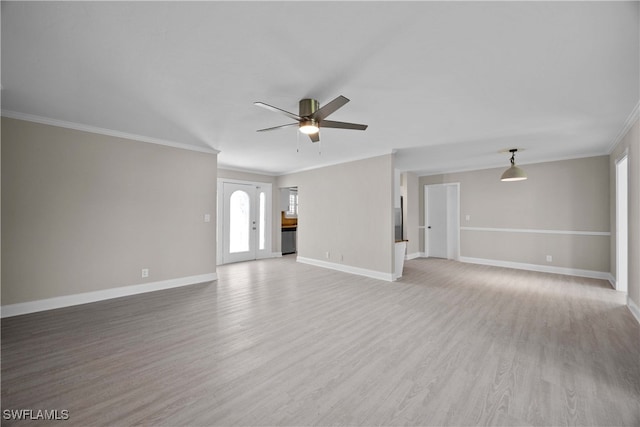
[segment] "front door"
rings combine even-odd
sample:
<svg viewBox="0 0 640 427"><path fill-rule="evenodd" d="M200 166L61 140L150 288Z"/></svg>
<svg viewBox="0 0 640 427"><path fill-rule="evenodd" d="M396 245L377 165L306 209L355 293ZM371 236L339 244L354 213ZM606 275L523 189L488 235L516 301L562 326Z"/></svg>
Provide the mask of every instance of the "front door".
<svg viewBox="0 0 640 427"><path fill-rule="evenodd" d="M223 249L223 262L226 263L253 260L257 258L256 253L258 228L257 219L257 189L253 185L224 182L223 187L223 228L224 232Z"/></svg>

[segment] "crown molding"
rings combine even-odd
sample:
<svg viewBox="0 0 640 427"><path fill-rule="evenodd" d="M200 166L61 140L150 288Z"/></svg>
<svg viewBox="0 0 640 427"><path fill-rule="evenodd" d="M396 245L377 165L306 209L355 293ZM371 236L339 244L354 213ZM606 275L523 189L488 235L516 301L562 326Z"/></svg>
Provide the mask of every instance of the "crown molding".
<svg viewBox="0 0 640 427"><path fill-rule="evenodd" d="M276 177L279 175L272 172L263 171L243 168L238 167L234 166L229 166L223 163L218 162L218 170L224 170L245 173L272 177Z"/></svg>
<svg viewBox="0 0 640 427"><path fill-rule="evenodd" d="M387 155L394 155L393 150L384 149L374 153L369 153L365 155L359 156L352 156L348 157L332 162L323 163L316 165L304 168L291 170L278 173L278 176L282 176L294 174L332 166L335 166L358 161L371 159Z"/></svg>
<svg viewBox="0 0 640 427"><path fill-rule="evenodd" d="M417 174L419 178L437 175L452 174L458 173L482 171L495 169L499 169L503 170L509 167L502 162L499 165L495 164L492 166L470 167L466 168L436 171L430 170L406 171L407 172L411 172ZM594 157L605 156L610 153L598 151L597 152L587 153L577 155L553 157L541 160L534 160L523 162L518 161L519 166L535 165L539 164L582 159Z"/></svg>
<svg viewBox="0 0 640 427"><path fill-rule="evenodd" d="M612 142L610 144L607 149L607 154L611 154L617 145L619 144L635 122L640 116L640 100L635 106L625 121L623 126Z"/></svg>
<svg viewBox="0 0 640 427"><path fill-rule="evenodd" d="M108 129L77 123L55 119L3 109L1 115L8 118L26 121L59 127L81 131L114 137L167 146L175 148L211 154L217 154L221 151L212 148L196 146L162 139L139 135Z"/></svg>

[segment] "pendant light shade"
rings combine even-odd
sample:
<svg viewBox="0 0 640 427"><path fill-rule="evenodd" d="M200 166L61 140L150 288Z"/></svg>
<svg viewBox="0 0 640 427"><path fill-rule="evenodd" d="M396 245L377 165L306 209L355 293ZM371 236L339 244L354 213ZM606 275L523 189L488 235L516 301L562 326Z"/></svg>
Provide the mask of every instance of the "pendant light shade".
<svg viewBox="0 0 640 427"><path fill-rule="evenodd" d="M503 173L501 177L501 181L505 181L505 182L526 180L527 178L525 171L515 165L515 153L519 150L515 149L508 150L512 153L510 160L511 164L510 168Z"/></svg>
<svg viewBox="0 0 640 427"><path fill-rule="evenodd" d="M520 168L514 165L513 165L503 173L501 177L501 181L518 181L527 179L526 173Z"/></svg>

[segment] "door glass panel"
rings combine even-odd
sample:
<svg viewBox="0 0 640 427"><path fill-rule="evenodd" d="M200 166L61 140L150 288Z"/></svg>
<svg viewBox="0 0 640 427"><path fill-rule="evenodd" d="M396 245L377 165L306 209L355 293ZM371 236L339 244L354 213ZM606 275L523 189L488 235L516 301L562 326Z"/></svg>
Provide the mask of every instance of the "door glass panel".
<svg viewBox="0 0 640 427"><path fill-rule="evenodd" d="M265 250L265 224L266 206L265 208L266 202L266 197L264 192L260 192L259 199L259 250Z"/></svg>
<svg viewBox="0 0 640 427"><path fill-rule="evenodd" d="M231 194L229 203L230 209L230 234L229 253L245 252L249 250L250 216L250 205L249 196L246 192L238 190Z"/></svg>

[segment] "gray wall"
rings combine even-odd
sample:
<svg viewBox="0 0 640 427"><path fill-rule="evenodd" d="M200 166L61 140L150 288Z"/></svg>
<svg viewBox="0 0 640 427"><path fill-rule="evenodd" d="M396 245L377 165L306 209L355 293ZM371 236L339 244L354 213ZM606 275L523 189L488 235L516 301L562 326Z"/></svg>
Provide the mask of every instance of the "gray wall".
<svg viewBox="0 0 640 427"><path fill-rule="evenodd" d="M381 156L278 177L278 187L298 187L299 206L298 221L298 256L389 274L393 274L394 246L393 219L393 193L394 159L392 154ZM326 259L325 252L330 252L330 257Z"/></svg>
<svg viewBox="0 0 640 427"><path fill-rule="evenodd" d="M640 306L640 181L640 121L637 117L635 122L619 144L615 147L610 156L610 168L611 172L610 185L611 228L612 232L611 247L611 272L615 277L616 271L616 250L615 241L616 217L615 163L627 149L628 151L629 185L628 207L629 211L628 216L629 223L628 232L628 257L629 261L628 282L628 296L636 305Z"/></svg>
<svg viewBox="0 0 640 427"><path fill-rule="evenodd" d="M2 117L2 301L4 305L210 273L215 273L216 177L217 155L191 151L6 118ZM141 268L150 268L150 278L141 279ZM211 222L204 223L205 213L211 214Z"/></svg>
<svg viewBox="0 0 640 427"><path fill-rule="evenodd" d="M460 230L461 256L466 257L604 272L610 272L610 236L575 235L570 232L610 232L609 184L609 160L608 155L588 158L523 165L530 179L519 182L501 182L499 178L507 165L503 168L421 177L419 183L420 212L419 217L420 224L424 226L424 185L429 184L460 182L460 227L542 230L556 230L570 233L562 234L529 234L531 233ZM546 262L546 255L553 255L553 262ZM470 220L466 221L466 215L470 215ZM424 241L420 249L424 251Z"/></svg>

